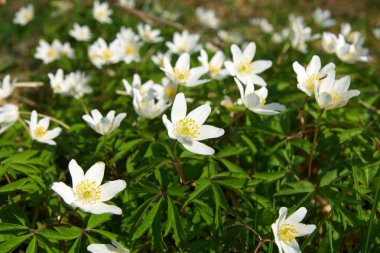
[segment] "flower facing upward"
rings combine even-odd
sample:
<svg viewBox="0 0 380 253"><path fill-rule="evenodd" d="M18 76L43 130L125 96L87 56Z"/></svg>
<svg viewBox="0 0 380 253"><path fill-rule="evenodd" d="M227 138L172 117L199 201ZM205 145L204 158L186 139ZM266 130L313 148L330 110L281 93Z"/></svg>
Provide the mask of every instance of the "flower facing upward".
<svg viewBox="0 0 380 253"><path fill-rule="evenodd" d="M323 10L319 8L318 8L314 11L313 16L314 22L319 26L324 28L327 27L333 26L335 23L335 22L331 17L331 12L328 10Z"/></svg>
<svg viewBox="0 0 380 253"><path fill-rule="evenodd" d="M18 12L17 11L13 20L13 23L18 24L22 26L24 26L31 21L34 17L34 6L31 4L29 4L29 5L21 7L19 11Z"/></svg>
<svg viewBox="0 0 380 253"><path fill-rule="evenodd" d="M49 129L50 118L49 117L45 117L38 121L37 113L34 109L31 114L31 116L30 121L28 121L30 134L33 140L37 140L39 142L46 143L50 145L56 145L56 142L52 139L54 139L59 135L61 131L61 127L57 127L51 130L47 130Z"/></svg>
<svg viewBox="0 0 380 253"><path fill-rule="evenodd" d="M198 51L202 48L201 47L198 43L200 36L197 34L190 34L187 30L183 30L182 34L178 33L174 33L173 40L173 42L168 41L167 43L166 41L166 45L172 53L178 54L185 53L190 53L190 54Z"/></svg>
<svg viewBox="0 0 380 253"><path fill-rule="evenodd" d="M293 68L297 75L297 80L298 82L297 87L304 92L309 96L313 94L315 87L320 85L322 81L330 71L334 71L335 66L332 62L321 68L321 61L319 56L315 55L312 58L312 59L306 69L297 62L297 61L293 63Z"/></svg>
<svg viewBox="0 0 380 253"><path fill-rule="evenodd" d="M205 26L212 29L217 29L219 26L220 21L213 10L203 9L205 8L199 7L196 10L196 16L199 22Z"/></svg>
<svg viewBox="0 0 380 253"><path fill-rule="evenodd" d="M351 80L349 76L346 76L340 79L335 80L335 71L330 71L327 77L323 79L320 86L315 88L315 93L316 99L320 107L324 109L329 110L345 106L350 98L360 95L360 92L357 90L348 90L350 85Z"/></svg>
<svg viewBox="0 0 380 253"><path fill-rule="evenodd" d="M208 60L208 56L205 50L201 49L201 54L198 58L198 59L205 68L207 68L209 73L212 78L217 79L221 79L225 78L228 74L227 70L223 68L224 60L225 62L225 57L222 51L217 51L210 61Z"/></svg>
<svg viewBox="0 0 380 253"><path fill-rule="evenodd" d="M71 175L73 188L71 188L62 182L57 182L53 183L52 188L57 194L61 196L66 203L74 207L79 207L82 211L97 214L109 213L121 215L122 211L119 207L102 203L111 199L118 193L126 188L126 182L123 180L118 180L110 181L102 185L101 184L104 174L105 164L102 162L96 162L85 174L82 169L74 159L69 162L69 170Z"/></svg>
<svg viewBox="0 0 380 253"><path fill-rule="evenodd" d="M91 116L87 114L82 116L83 120L85 120L93 130L102 135L106 135L110 133L120 126L121 121L125 118L127 114L126 113L122 113L118 114L115 118L115 111L111 110L104 118L102 115L97 109L95 109L91 111L92 118Z"/></svg>
<svg viewBox="0 0 380 253"><path fill-rule="evenodd" d="M274 103L266 104L266 100L268 93L267 87L262 87L256 91L254 89L254 85L250 83L247 84L245 91L243 86L237 78L234 79L239 89L242 101L246 108L255 113L260 114L269 115L273 115L277 114L286 109L285 106L278 103Z"/></svg>
<svg viewBox="0 0 380 253"><path fill-rule="evenodd" d="M152 27L148 24L138 24L137 28L138 30L139 35L144 42L151 43L155 43L160 42L164 39L160 36L161 31L158 29L152 29Z"/></svg>
<svg viewBox="0 0 380 253"><path fill-rule="evenodd" d="M234 43L231 47L232 56L234 61L227 61L224 63L226 68L229 72L231 76L237 77L241 82L245 84L249 83L256 84L262 86L266 86L266 83L264 79L257 75L261 73L272 66L272 61L268 60L261 60L253 61L256 51L256 45L254 42L250 42L243 51L236 45Z"/></svg>
<svg viewBox="0 0 380 253"><path fill-rule="evenodd" d="M271 227L275 237L275 242L278 248L280 253L300 253L301 251L297 242L295 239L297 237L304 236L312 233L316 229L316 225L307 225L299 222L305 217L307 212L306 208L302 207L300 208L287 218L286 218L288 210L286 207L281 207L279 211L279 217L274 224L271 225Z"/></svg>
<svg viewBox="0 0 380 253"><path fill-rule="evenodd" d="M93 10L93 16L98 22L103 23L111 23L112 21L110 17L112 15L112 11L109 7L109 4L106 2L100 3L99 1L95 1L94 3Z"/></svg>
<svg viewBox="0 0 380 253"><path fill-rule="evenodd" d="M202 66L193 68L190 68L190 54L186 53L181 54L176 63L174 69L172 66L168 58L164 58L164 68L162 68L168 78L177 83L190 87L199 85L209 81L208 79L203 79L199 80L200 77L208 71L206 67Z"/></svg>
<svg viewBox="0 0 380 253"><path fill-rule="evenodd" d="M198 141L207 139L221 137L224 133L223 129L208 125L203 125L211 111L211 107L207 104L200 106L187 114L187 106L185 97L183 93L177 94L173 103L171 114L171 121L169 121L166 115L162 117L164 124L167 129L169 137L178 141L189 151L197 154L206 155L213 155L215 151L210 147Z"/></svg>
<svg viewBox="0 0 380 253"><path fill-rule="evenodd" d="M130 251L124 248L118 243L116 241L112 240L112 245L110 244L90 244L87 248L87 250L93 253L130 253Z"/></svg>
<svg viewBox="0 0 380 253"><path fill-rule="evenodd" d="M4 99L5 99L10 96L13 91L15 87L16 80L11 81L11 79L10 75L6 75L3 79L1 83L0 84L0 101Z"/></svg>
<svg viewBox="0 0 380 253"><path fill-rule="evenodd" d="M36 48L35 58L42 60L44 64L47 64L56 60L60 57L61 49L61 44L58 40L54 40L52 44L51 45L44 40L40 40L37 49Z"/></svg>
<svg viewBox="0 0 380 253"><path fill-rule="evenodd" d="M78 41L87 41L91 39L91 32L88 26L84 25L85 26L81 26L77 23L75 23L73 28L74 29L70 30L69 34Z"/></svg>

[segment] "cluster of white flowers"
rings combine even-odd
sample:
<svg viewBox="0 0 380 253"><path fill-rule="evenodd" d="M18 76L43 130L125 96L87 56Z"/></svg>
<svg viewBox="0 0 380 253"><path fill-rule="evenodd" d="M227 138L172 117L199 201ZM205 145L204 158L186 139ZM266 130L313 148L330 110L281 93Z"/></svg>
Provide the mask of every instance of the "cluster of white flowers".
<svg viewBox="0 0 380 253"><path fill-rule="evenodd" d="M58 40L56 39L50 44L44 40L43 39L39 41L39 44L36 50L35 57L36 58L42 60L44 64L47 64L52 62L58 59L62 56L65 56L69 58L74 58L74 51L71 46L69 42L62 43Z"/></svg>
<svg viewBox="0 0 380 253"><path fill-rule="evenodd" d="M77 23L74 23L73 29L71 30L70 30L69 34L78 41L89 41L91 38L91 32L88 26L84 25L85 26L81 26Z"/></svg>
<svg viewBox="0 0 380 253"><path fill-rule="evenodd" d="M85 73L79 71L70 73L65 76L62 69L58 69L56 74L49 73L48 76L50 80L50 85L54 93L58 94L69 95L74 97L78 99L82 97L86 94L92 93L92 87L88 85L89 79Z"/></svg>
<svg viewBox="0 0 380 253"><path fill-rule="evenodd" d="M274 29L272 24L269 23L268 19L264 18L251 18L249 22L250 22L251 25L257 26L265 33L272 33Z"/></svg>
<svg viewBox="0 0 380 253"><path fill-rule="evenodd" d="M349 99L360 94L360 92L356 90L348 90L350 85L350 77L348 76L342 77L341 79L335 80L335 66L332 62L322 68L320 57L315 55L306 68L302 67L298 62L293 62L293 68L297 75L298 85L297 83L298 88L310 96L314 94L317 102L322 109L330 110L341 107L346 105Z"/></svg>
<svg viewBox="0 0 380 253"><path fill-rule="evenodd" d="M154 83L151 79L143 84L139 75L134 73L132 84L131 84L125 79L123 79L123 82L127 95L133 97L133 105L136 113L140 116L145 118L152 119L157 117L163 113L170 105L173 100L176 93L178 87L175 83L171 83L167 78L162 78L162 85Z"/></svg>
<svg viewBox="0 0 380 253"><path fill-rule="evenodd" d="M341 25L341 32L338 37L334 34L329 32L324 32L322 38L322 46L325 51L330 54L335 53L339 59L345 62L350 63L354 63L360 61L367 62L371 60L371 58L368 54L369 50L363 47L364 39L360 32L356 31L352 31L351 24L345 23Z"/></svg>

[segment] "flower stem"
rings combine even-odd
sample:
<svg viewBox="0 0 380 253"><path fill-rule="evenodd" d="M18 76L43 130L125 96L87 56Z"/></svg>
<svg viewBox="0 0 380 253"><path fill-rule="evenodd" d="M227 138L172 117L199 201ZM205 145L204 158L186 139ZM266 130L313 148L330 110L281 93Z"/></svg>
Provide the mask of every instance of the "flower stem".
<svg viewBox="0 0 380 253"><path fill-rule="evenodd" d="M312 172L312 164L314 152L317 141L318 134L320 126L321 120L324 110L320 110L317 121L317 125L315 129L313 140L310 152L308 167L308 176L310 179Z"/></svg>
<svg viewBox="0 0 380 253"><path fill-rule="evenodd" d="M70 128L68 125L54 117L47 115L39 113L37 113L38 116L43 117L48 117L53 121L57 123L63 127L67 129L71 129ZM21 111L20 110L19 114L27 115L31 115L31 112Z"/></svg>
<svg viewBox="0 0 380 253"><path fill-rule="evenodd" d="M81 98L80 100L79 98L80 103L82 107L82 108L86 114L89 114L89 111L87 107Z"/></svg>
<svg viewBox="0 0 380 253"><path fill-rule="evenodd" d="M185 181L182 169L180 160L177 156L176 152L177 146L178 141L176 140L173 145L172 151L174 159L172 163L178 174L180 178L180 183L181 185L185 184Z"/></svg>

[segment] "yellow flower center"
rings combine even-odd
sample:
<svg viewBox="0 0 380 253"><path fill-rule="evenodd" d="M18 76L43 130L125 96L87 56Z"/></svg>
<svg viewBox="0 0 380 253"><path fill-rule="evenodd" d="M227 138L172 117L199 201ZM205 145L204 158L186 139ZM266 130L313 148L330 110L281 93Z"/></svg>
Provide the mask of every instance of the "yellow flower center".
<svg viewBox="0 0 380 253"><path fill-rule="evenodd" d="M189 51L189 47L187 43L183 42L178 46L178 50L181 52L187 52Z"/></svg>
<svg viewBox="0 0 380 253"><path fill-rule="evenodd" d="M41 126L39 126L35 129L34 134L34 136L38 138L40 138L44 136L47 132L47 130Z"/></svg>
<svg viewBox="0 0 380 253"><path fill-rule="evenodd" d="M26 10L23 14L23 17L25 21L30 21L32 19L32 15L31 12L27 11Z"/></svg>
<svg viewBox="0 0 380 253"><path fill-rule="evenodd" d="M320 76L317 74L313 74L311 75L306 79L306 83L305 88L309 91L311 92L314 91L315 82L317 82L318 88L321 83Z"/></svg>
<svg viewBox="0 0 380 253"><path fill-rule="evenodd" d="M177 91L176 87L166 87L165 86L164 91L167 97L171 100L173 100L175 96Z"/></svg>
<svg viewBox="0 0 380 253"><path fill-rule="evenodd" d="M348 59L352 59L357 55L355 53L351 52L349 53L348 53L347 57Z"/></svg>
<svg viewBox="0 0 380 253"><path fill-rule="evenodd" d="M334 107L339 103L341 99L339 94L335 92L331 92L330 95L332 98L333 105Z"/></svg>
<svg viewBox="0 0 380 253"><path fill-rule="evenodd" d="M135 46L131 44L127 44L125 47L125 51L126 55L134 55L136 52L137 51Z"/></svg>
<svg viewBox="0 0 380 253"><path fill-rule="evenodd" d="M101 190L100 186L95 183L97 182L93 181L89 181L88 179L85 179L81 181L75 186L75 188L74 192L76 200L79 201L83 202L85 204L93 204L100 200Z"/></svg>
<svg viewBox="0 0 380 253"><path fill-rule="evenodd" d="M214 66L216 65L209 64L209 70L212 76L214 76L220 73L221 69L219 66Z"/></svg>
<svg viewBox="0 0 380 253"><path fill-rule="evenodd" d="M175 125L175 130L176 134L183 137L187 137L188 136L192 138L192 139L196 138L200 135L199 128L200 130L200 126L196 123L194 119L186 117L177 122Z"/></svg>
<svg viewBox="0 0 380 253"><path fill-rule="evenodd" d="M294 227L293 225L289 224L283 224L280 228L279 233L279 237L281 241L285 242L289 242L295 239L295 238L298 233L298 232Z"/></svg>
<svg viewBox="0 0 380 253"><path fill-rule="evenodd" d="M173 73L174 71L173 76L174 74L174 79L178 80L180 82L186 81L190 76L190 71L187 69L182 69L174 68Z"/></svg>
<svg viewBox="0 0 380 253"><path fill-rule="evenodd" d="M56 50L52 48L49 48L47 52L47 56L50 58L55 58L57 54Z"/></svg>
<svg viewBox="0 0 380 253"><path fill-rule="evenodd" d="M238 64L237 69L239 73L239 74L244 75L248 75L252 73L253 69L253 64L250 62L243 61Z"/></svg>
<svg viewBox="0 0 380 253"><path fill-rule="evenodd" d="M113 51L109 49L104 49L102 53L102 58L105 60L110 60L113 56Z"/></svg>
<svg viewBox="0 0 380 253"><path fill-rule="evenodd" d="M108 15L106 15L106 11L102 9L98 10L97 9L96 16L99 18L104 18Z"/></svg>
<svg viewBox="0 0 380 253"><path fill-rule="evenodd" d="M260 97L260 102L259 106L260 108L264 106L266 102L266 99L261 99Z"/></svg>

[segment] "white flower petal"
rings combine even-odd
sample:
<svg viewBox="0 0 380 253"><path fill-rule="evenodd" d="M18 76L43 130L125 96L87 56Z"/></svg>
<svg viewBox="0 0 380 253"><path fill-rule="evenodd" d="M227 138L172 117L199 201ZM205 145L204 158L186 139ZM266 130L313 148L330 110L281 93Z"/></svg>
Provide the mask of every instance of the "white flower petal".
<svg viewBox="0 0 380 253"><path fill-rule="evenodd" d="M72 180L72 185L74 189L77 184L77 183L83 180L84 178L84 174L83 170L77 163L74 159L72 159L69 164L69 169Z"/></svg>
<svg viewBox="0 0 380 253"><path fill-rule="evenodd" d="M208 125L202 125L199 130L200 134L197 138L193 139L199 141L212 138L216 138L221 136L225 133L224 129Z"/></svg>
<svg viewBox="0 0 380 253"><path fill-rule="evenodd" d="M90 207L89 212L90 212L94 214L99 214L110 213L120 215L122 214L122 210L118 207L114 205L110 205L103 203L96 203Z"/></svg>
<svg viewBox="0 0 380 253"><path fill-rule="evenodd" d="M295 236L299 237L307 235L313 233L316 228L316 226L314 225L308 225L300 223L296 223L298 224L294 224L294 227L298 232L299 233Z"/></svg>
<svg viewBox="0 0 380 253"><path fill-rule="evenodd" d="M62 182L54 182L51 188L68 204L70 205L71 204L74 202L75 198L72 188L71 188L64 183Z"/></svg>
<svg viewBox="0 0 380 253"><path fill-rule="evenodd" d="M171 121L173 125L178 121L186 117L187 107L186 101L185 97L183 93L178 93L175 98L173 104L171 114Z"/></svg>
<svg viewBox="0 0 380 253"><path fill-rule="evenodd" d="M202 125L207 119L211 111L211 109L210 105L206 104L204 105L202 105L191 111L187 116L188 117L194 119L198 125Z"/></svg>
<svg viewBox="0 0 380 253"><path fill-rule="evenodd" d="M191 152L196 154L205 155L213 155L215 152L215 150L208 146L202 143L197 141L193 141L191 145L184 143L182 143L185 148Z"/></svg>
<svg viewBox="0 0 380 253"><path fill-rule="evenodd" d="M125 189L127 184L126 183L124 180L117 180L113 181L110 181L102 185L101 186L101 201L107 201L114 197L116 194Z"/></svg>
<svg viewBox="0 0 380 253"><path fill-rule="evenodd" d="M301 207L297 210L286 219L286 222L292 224L298 223L303 220L305 216L307 213L307 209L305 207Z"/></svg>
<svg viewBox="0 0 380 253"><path fill-rule="evenodd" d="M253 69L253 73L257 74L261 73L272 66L272 61L268 60L257 60L252 63Z"/></svg>
<svg viewBox="0 0 380 253"><path fill-rule="evenodd" d="M84 177L90 181L92 181L96 182L97 185L100 185L103 179L104 175L105 166L104 162L97 162L89 168L90 169L86 172Z"/></svg>

